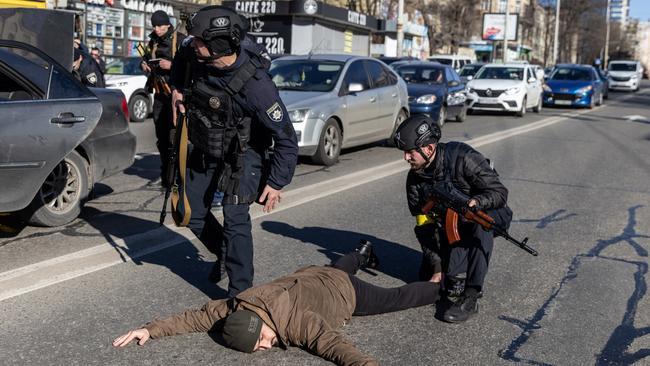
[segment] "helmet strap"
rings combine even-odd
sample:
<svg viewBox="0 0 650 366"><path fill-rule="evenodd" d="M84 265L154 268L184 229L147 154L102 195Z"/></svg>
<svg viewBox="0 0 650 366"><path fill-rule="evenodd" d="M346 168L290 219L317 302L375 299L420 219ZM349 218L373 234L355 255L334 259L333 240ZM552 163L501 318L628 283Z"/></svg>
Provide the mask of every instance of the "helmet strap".
<svg viewBox="0 0 650 366"><path fill-rule="evenodd" d="M426 155L420 146L417 146L415 150L419 153L426 162L427 167L430 163L430 157Z"/></svg>

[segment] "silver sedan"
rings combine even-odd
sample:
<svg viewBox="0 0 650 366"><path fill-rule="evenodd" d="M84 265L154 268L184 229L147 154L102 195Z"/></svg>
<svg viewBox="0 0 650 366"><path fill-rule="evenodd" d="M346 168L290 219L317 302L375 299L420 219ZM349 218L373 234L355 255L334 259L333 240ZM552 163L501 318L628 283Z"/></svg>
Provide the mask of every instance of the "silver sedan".
<svg viewBox="0 0 650 366"><path fill-rule="evenodd" d="M335 164L338 160L341 149L361 145L392 138L397 126L409 115L407 87L404 81L392 70L383 63L372 58L346 55L312 55L310 56L288 56L279 58L273 61L270 71L273 80L280 92L281 97L286 106L298 136L300 155L311 157L315 163L329 166Z"/></svg>

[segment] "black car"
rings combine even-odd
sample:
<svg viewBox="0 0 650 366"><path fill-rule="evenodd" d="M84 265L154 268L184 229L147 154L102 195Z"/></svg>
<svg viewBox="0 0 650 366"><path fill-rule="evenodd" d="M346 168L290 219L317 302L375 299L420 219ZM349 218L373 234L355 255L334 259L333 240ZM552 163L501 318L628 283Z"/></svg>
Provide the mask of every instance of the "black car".
<svg viewBox="0 0 650 366"><path fill-rule="evenodd" d="M94 184L103 178L129 167L134 160L135 146L135 137L129 130L127 105L124 95L119 91L84 86L64 67L38 48L16 41L0 40L0 116L0 182L0 212L19 212L30 223L45 226L59 226L67 223L78 217L81 205L90 192Z"/></svg>
<svg viewBox="0 0 650 366"><path fill-rule="evenodd" d="M409 99L409 107L411 115L416 114L427 114L442 127L446 120L451 119L461 122L465 120L467 113L465 86L458 74L450 65L445 65L434 62L413 62L397 66L396 71L407 83Z"/></svg>

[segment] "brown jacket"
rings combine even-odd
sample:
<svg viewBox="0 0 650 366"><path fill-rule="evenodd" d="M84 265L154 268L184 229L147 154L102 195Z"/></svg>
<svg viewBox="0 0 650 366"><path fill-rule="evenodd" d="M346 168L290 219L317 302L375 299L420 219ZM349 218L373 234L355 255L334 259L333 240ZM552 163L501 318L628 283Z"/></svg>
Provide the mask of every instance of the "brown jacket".
<svg viewBox="0 0 650 366"><path fill-rule="evenodd" d="M272 328L276 331L281 346L285 347L289 345L305 348L319 356L341 365L379 365L376 360L363 354L348 341L336 330L349 322L356 304L355 292L347 273L332 267L322 266L309 266L301 269L290 275L284 276L272 282L248 289L232 299L212 300L198 310L189 310L166 319L153 321L145 326L153 338L193 332L208 332L232 312L241 309L247 309L255 312Z"/></svg>

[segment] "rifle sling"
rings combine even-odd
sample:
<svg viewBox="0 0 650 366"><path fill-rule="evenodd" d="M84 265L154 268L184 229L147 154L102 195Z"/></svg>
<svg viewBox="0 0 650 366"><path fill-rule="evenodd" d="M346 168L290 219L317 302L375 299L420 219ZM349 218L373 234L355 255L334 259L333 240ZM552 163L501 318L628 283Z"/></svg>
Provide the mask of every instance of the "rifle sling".
<svg viewBox="0 0 650 366"><path fill-rule="evenodd" d="M181 135L180 136L178 150L178 159L179 169L180 185L182 188L182 192L179 192L177 187L173 190L171 199L172 209L172 216L176 225L180 227L188 225L191 215L191 207L185 191L186 183L187 158L188 150L188 141L187 118L184 114L182 121L179 125ZM182 215L178 205L182 196Z"/></svg>

